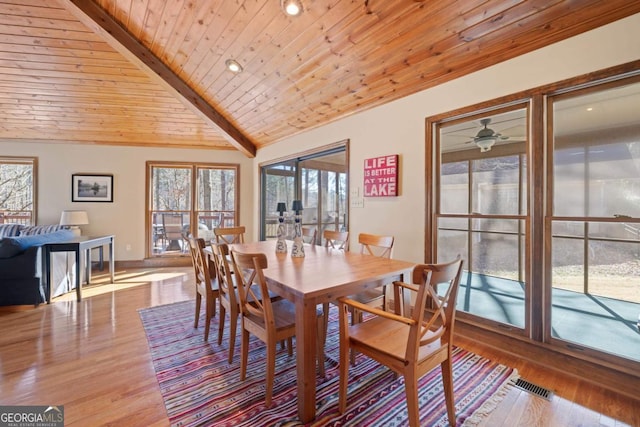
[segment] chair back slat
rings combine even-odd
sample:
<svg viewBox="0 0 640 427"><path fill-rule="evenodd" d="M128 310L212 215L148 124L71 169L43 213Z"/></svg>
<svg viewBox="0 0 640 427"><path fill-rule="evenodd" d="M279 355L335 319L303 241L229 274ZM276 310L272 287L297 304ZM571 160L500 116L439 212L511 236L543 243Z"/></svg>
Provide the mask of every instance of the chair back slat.
<svg viewBox="0 0 640 427"><path fill-rule="evenodd" d="M422 320L419 345L423 346L440 339L445 343L451 343L453 336L453 328L457 296L463 263L459 255L456 260L447 263L418 265L414 269L414 279L417 274L428 278L421 287L425 289L425 293L420 310L424 312L428 302L432 303L433 314L427 319ZM439 286L447 286L446 290L442 296L438 292ZM413 313L417 316L421 313Z"/></svg>
<svg viewBox="0 0 640 427"><path fill-rule="evenodd" d="M267 259L264 253L242 253L231 249L231 255L242 311L246 315L261 316L266 327L275 328L275 323L270 298L261 299L262 295L269 295L266 280L262 270L267 268Z"/></svg>
<svg viewBox="0 0 640 427"><path fill-rule="evenodd" d="M315 245L316 243L317 233L317 229L316 227L312 227L304 226L306 227L301 227L302 235L303 242Z"/></svg>
<svg viewBox="0 0 640 427"><path fill-rule="evenodd" d="M342 232L333 230L324 230L323 235L325 242L325 247L347 251L348 250L349 236L349 232L347 231Z"/></svg>
<svg viewBox="0 0 640 427"><path fill-rule="evenodd" d="M206 245L204 239L200 238L193 238L193 237L188 240L196 281L196 286L206 289L208 293L212 292L211 280L216 277L215 275L215 271L210 268L209 262L204 251Z"/></svg>
<svg viewBox="0 0 640 427"><path fill-rule="evenodd" d="M363 233L359 233L358 240L361 246L361 253L386 258L391 258L394 241L394 236L385 236Z"/></svg>
<svg viewBox="0 0 640 427"><path fill-rule="evenodd" d="M216 273L220 290L221 298L226 298L232 307L240 303L237 301L235 287L231 269L228 261L229 257L229 249L227 244L223 243L217 244L212 242L211 246Z"/></svg>
<svg viewBox="0 0 640 427"><path fill-rule="evenodd" d="M230 227L224 228L220 227L214 228L214 233L216 237L216 243L223 243L230 244L245 243L244 236L246 230L244 226L239 226L235 227Z"/></svg>

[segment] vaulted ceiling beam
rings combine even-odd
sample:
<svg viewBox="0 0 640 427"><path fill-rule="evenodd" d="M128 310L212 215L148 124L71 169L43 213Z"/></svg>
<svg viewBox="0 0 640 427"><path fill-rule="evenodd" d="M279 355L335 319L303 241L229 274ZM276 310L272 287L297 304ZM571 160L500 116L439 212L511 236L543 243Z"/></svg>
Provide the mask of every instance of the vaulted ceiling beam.
<svg viewBox="0 0 640 427"><path fill-rule="evenodd" d="M200 116L208 123L220 130L223 136L235 147L249 157L255 157L256 151L256 145L167 66L96 3L91 0L59 0L61 4L78 18L82 23L102 37L108 44L150 76L161 84L174 96L181 101L190 109Z"/></svg>

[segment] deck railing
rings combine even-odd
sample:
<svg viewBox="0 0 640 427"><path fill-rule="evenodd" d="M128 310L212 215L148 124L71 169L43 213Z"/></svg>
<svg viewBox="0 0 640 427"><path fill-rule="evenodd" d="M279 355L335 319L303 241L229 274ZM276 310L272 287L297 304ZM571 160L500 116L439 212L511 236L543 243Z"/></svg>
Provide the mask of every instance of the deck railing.
<svg viewBox="0 0 640 427"><path fill-rule="evenodd" d="M0 211L0 224L10 223L26 225L31 225L32 221L32 213L28 211L14 212Z"/></svg>

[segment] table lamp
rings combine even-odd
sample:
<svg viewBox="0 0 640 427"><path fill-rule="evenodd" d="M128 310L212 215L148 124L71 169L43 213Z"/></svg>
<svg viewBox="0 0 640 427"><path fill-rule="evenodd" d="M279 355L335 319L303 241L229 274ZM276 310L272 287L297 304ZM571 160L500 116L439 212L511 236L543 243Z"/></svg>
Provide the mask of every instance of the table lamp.
<svg viewBox="0 0 640 427"><path fill-rule="evenodd" d="M292 205L292 209L295 213L294 234L291 256L294 257L305 257L304 248L302 237L301 224L301 211L303 210L302 201L300 200L294 200Z"/></svg>
<svg viewBox="0 0 640 427"><path fill-rule="evenodd" d="M60 225L66 226L77 236L81 236L81 229L78 227L81 225L87 225L89 224L87 212L79 210L66 210L62 212L60 220Z"/></svg>
<svg viewBox="0 0 640 427"><path fill-rule="evenodd" d="M276 210L279 212L278 222L277 236L276 253L286 253L287 251L285 226L284 223L284 212L286 212L286 203L282 202L278 202Z"/></svg>

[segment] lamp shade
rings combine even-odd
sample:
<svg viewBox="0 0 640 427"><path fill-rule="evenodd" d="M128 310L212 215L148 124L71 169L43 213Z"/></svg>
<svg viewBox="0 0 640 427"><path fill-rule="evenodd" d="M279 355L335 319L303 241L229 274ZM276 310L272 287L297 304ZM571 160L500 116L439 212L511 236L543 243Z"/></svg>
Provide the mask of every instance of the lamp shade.
<svg viewBox="0 0 640 427"><path fill-rule="evenodd" d="M60 220L60 225L71 226L85 225L89 224L87 212L78 210L66 210L62 212Z"/></svg>
<svg viewBox="0 0 640 427"><path fill-rule="evenodd" d="M292 212L293 210L296 214L300 214L298 213L303 210L302 200L294 200L292 204Z"/></svg>
<svg viewBox="0 0 640 427"><path fill-rule="evenodd" d="M283 213L286 212L286 203L282 202L279 202L278 201L276 210L280 213L280 216L283 216Z"/></svg>

